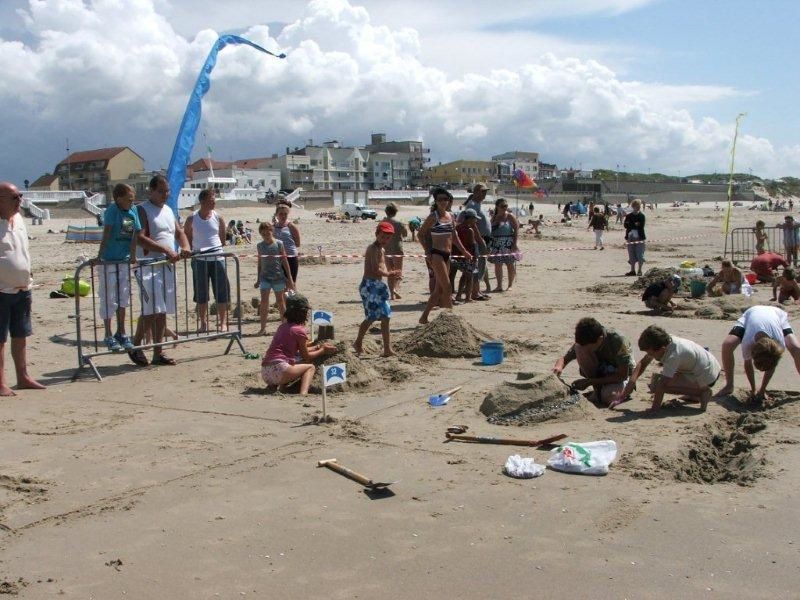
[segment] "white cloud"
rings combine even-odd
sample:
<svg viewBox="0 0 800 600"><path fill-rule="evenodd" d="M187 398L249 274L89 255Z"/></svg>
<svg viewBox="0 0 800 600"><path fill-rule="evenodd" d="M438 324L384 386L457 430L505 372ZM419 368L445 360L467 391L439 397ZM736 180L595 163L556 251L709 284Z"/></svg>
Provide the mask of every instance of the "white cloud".
<svg viewBox="0 0 800 600"><path fill-rule="evenodd" d="M245 47L228 47L221 53L204 106L202 129L222 158L282 151L284 146L332 138L363 145L371 132L384 131L393 139L423 138L436 159L480 158L511 149L537 150L547 162L591 166L622 164L665 171L726 169L734 125L710 118L694 119L688 107L751 93L718 86L678 86L625 80L601 60L550 53L515 58L513 69L500 66L455 74L430 65L421 30L384 25L370 13L387 10L371 3L369 10L342 0L312 0L298 16L284 8L278 16L288 21L278 32L265 25L254 25L242 34L269 49L285 51L289 58L280 61ZM207 28L190 38L182 37L165 15L175 8L164 0L50 0L31 0L23 15L28 34L37 41L32 44L0 39L0 100L4 108L0 124L14 142L11 149L0 149L0 162L20 177L34 178L62 158L61 140L70 136L73 149L128 144L145 156L152 168L166 165L189 91L217 33ZM799 172L800 148L779 148L747 130L745 119L737 160L760 174L779 175ZM631 11L643 3L636 0L577 2L572 11ZM421 11L431 4L433 17L453 2L410 4ZM464 44L458 52L479 54L481 49ZM276 18L266 9L261 23Z"/></svg>

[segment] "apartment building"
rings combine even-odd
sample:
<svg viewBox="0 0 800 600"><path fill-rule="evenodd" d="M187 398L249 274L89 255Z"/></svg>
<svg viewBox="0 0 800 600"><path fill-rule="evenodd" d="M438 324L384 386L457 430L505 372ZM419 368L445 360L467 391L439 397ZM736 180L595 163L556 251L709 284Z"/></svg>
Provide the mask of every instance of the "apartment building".
<svg viewBox="0 0 800 600"><path fill-rule="evenodd" d="M560 173L556 165L557 164L552 164L540 162L539 167L538 179L552 179L560 177Z"/></svg>
<svg viewBox="0 0 800 600"><path fill-rule="evenodd" d="M402 183L403 176L398 173L394 178L397 183L393 189L402 189L406 187L415 187L424 185L424 174L426 166L431 160L426 155L430 153L430 149L423 146L423 142L411 140L401 141L387 141L384 133L371 134L371 143L365 146L365 150L371 153L391 153L396 155L395 163L407 162L407 168L401 166L396 170L407 170L406 183ZM376 181L375 189L381 188Z"/></svg>
<svg viewBox="0 0 800 600"><path fill-rule="evenodd" d="M54 173L58 176L60 190L85 190L109 194L116 183L127 180L132 174L144 172L144 159L130 148L126 146L74 152L56 165Z"/></svg>
<svg viewBox="0 0 800 600"><path fill-rule="evenodd" d="M510 183L513 172L517 169L521 169L533 179L539 178L539 155L535 152L511 151L492 156L492 160L495 161L497 169L497 178L503 183Z"/></svg>
<svg viewBox="0 0 800 600"><path fill-rule="evenodd" d="M409 188L411 183L410 174L410 167L411 155L407 153L379 152L370 152L367 165L367 180L370 189L380 190L385 189L400 190Z"/></svg>
<svg viewBox="0 0 800 600"><path fill-rule="evenodd" d="M497 169L495 161L467 160L459 160L445 163L431 167L425 171L424 179L425 185L456 185L460 186L469 185L479 182L486 182L497 178Z"/></svg>
<svg viewBox="0 0 800 600"><path fill-rule="evenodd" d="M264 161L263 167L280 170L283 187L293 189L299 187L308 190L369 190L368 169L368 152L363 148L341 146L338 141L333 140L320 145L307 145L303 148L297 147L292 151L287 147L286 154L281 156L275 155Z"/></svg>

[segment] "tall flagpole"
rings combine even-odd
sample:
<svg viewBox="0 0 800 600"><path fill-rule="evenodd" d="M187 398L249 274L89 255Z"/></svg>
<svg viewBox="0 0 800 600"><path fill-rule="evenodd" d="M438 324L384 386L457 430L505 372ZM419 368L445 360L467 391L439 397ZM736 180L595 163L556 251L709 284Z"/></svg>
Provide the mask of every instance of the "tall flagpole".
<svg viewBox="0 0 800 600"><path fill-rule="evenodd" d="M735 125L735 129L731 151L729 178L727 194L728 200L727 209L724 221L724 232L727 237L730 229L730 222L732 210L734 170L736 146L740 121L747 113L739 113L736 118ZM726 249L727 247L727 238L726 240Z"/></svg>

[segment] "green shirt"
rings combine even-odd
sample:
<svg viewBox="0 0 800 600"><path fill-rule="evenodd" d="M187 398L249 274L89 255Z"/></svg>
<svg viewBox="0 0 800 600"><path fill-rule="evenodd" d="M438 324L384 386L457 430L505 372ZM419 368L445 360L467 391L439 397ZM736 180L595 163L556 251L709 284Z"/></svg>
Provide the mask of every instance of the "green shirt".
<svg viewBox="0 0 800 600"><path fill-rule="evenodd" d="M599 348L594 352L601 367L607 365L618 369L623 366L627 366L630 371L635 365L632 355L630 344L626 338L620 334L610 329L605 329L603 340ZM576 359L576 354L573 346L569 350L565 356L565 361L569 362Z"/></svg>

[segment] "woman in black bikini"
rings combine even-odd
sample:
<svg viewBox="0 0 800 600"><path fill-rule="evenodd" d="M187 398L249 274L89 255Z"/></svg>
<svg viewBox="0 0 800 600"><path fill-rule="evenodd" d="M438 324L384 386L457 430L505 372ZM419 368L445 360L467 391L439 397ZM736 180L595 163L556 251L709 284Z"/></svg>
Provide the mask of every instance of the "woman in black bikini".
<svg viewBox="0 0 800 600"><path fill-rule="evenodd" d="M422 244L435 278L435 287L420 318L419 322L423 324L427 323L430 311L435 305L444 308L452 308L452 291L449 280L449 263L452 246L454 242L466 259L471 261L472 255L462 244L455 231L455 221L452 215L448 210L448 203L452 202L452 195L443 188L436 188L431 192L434 199L434 209L420 227L418 238Z"/></svg>

